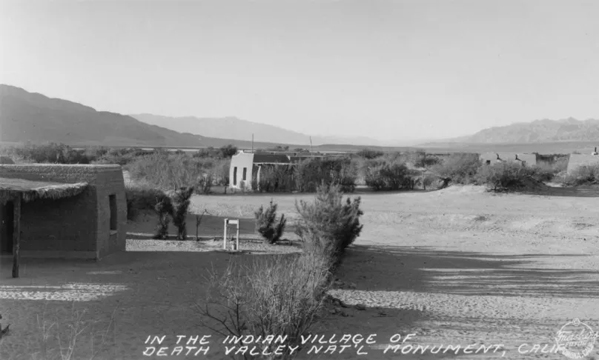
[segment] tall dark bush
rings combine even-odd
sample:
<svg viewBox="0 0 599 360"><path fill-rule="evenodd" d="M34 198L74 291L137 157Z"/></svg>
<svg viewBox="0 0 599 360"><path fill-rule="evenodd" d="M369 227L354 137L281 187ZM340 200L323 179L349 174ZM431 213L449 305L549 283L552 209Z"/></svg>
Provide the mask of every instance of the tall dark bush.
<svg viewBox="0 0 599 360"><path fill-rule="evenodd" d="M126 192L127 216L127 220L135 220L140 211L149 210L155 210L155 206L168 196L161 190L143 187L131 186L126 186L125 190Z"/></svg>
<svg viewBox="0 0 599 360"><path fill-rule="evenodd" d="M171 218L173 215L173 207L171 199L169 197L165 197L155 206L155 210L158 216L158 223L156 228L156 232L153 239L168 239L168 228Z"/></svg>
<svg viewBox="0 0 599 360"><path fill-rule="evenodd" d="M409 170L405 164L401 163L372 162L367 169L365 179L366 185L376 191L381 190L397 190L412 187L411 175Z"/></svg>
<svg viewBox="0 0 599 360"><path fill-rule="evenodd" d="M188 188L182 188L176 191L173 197L172 203L173 211L173 224L178 228L177 239L180 240L185 240L187 237L186 223L186 219L190 202L190 198L192 195L194 190L193 186Z"/></svg>
<svg viewBox="0 0 599 360"><path fill-rule="evenodd" d="M283 213L277 222L276 215L277 217L277 205L271 199L269 206L265 211L262 205L255 213L256 223L256 231L260 233L267 243L274 244L280 239L283 234L287 220Z"/></svg>
<svg viewBox="0 0 599 360"><path fill-rule="evenodd" d="M328 243L322 247L328 250L334 263L339 264L346 248L353 243L360 234L363 226L358 219L364 214L360 208L360 197L343 201L343 194L338 185L331 185L321 184L318 188L314 203L310 204L302 200L296 203L296 208L300 216L296 231L299 236L303 239L318 239L323 242Z"/></svg>

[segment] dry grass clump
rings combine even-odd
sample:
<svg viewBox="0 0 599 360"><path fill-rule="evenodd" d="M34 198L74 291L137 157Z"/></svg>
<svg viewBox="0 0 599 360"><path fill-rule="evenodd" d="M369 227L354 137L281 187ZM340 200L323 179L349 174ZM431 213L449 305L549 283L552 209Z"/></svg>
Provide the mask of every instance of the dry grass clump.
<svg viewBox="0 0 599 360"><path fill-rule="evenodd" d="M585 165L579 167L572 171L572 173L567 175L563 180L564 185L571 186L590 185L599 183L599 165Z"/></svg>
<svg viewBox="0 0 599 360"><path fill-rule="evenodd" d="M207 299L198 303L196 308L205 320L201 325L224 336L239 336L248 335L265 337L270 335L287 337L283 343L262 344L272 352L280 345L301 346L301 335L306 335L317 322L319 313L323 308L326 292L330 286L331 279L328 261L324 256L302 255L281 255L255 258L250 264L232 262L222 276L213 272L207 277L208 283ZM276 359L289 359L297 355L299 348L292 354L287 347L283 355ZM245 354L244 359L256 358L273 359L276 356L253 357Z"/></svg>
<svg viewBox="0 0 599 360"><path fill-rule="evenodd" d="M37 316L36 340L30 343L12 342L18 345L10 348L10 354L3 345L4 340L0 341L0 355L3 359L60 360L83 359L87 360L111 358L115 358L116 354L112 353L114 349L114 322L115 310L108 322L104 322L89 318L86 309L76 309L73 302L71 309L50 314L45 306L42 314ZM15 331L9 336L18 336L18 329L11 329Z"/></svg>

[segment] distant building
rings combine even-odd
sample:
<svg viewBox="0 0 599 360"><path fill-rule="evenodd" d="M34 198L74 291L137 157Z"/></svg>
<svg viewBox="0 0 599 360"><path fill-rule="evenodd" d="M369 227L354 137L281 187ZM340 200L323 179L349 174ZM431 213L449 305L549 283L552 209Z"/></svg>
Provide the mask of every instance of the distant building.
<svg viewBox="0 0 599 360"><path fill-rule="evenodd" d="M80 258L97 260L112 253L125 250L126 222L126 202L123 175L121 167L117 165L69 165L47 164L20 164L18 165L0 165L0 251L5 254L13 254L15 239L19 242L19 255L23 257L54 258Z"/></svg>
<svg viewBox="0 0 599 360"><path fill-rule="evenodd" d="M572 174L576 170L583 166L599 166L599 155L577 154L570 154L567 169L567 174Z"/></svg>
<svg viewBox="0 0 599 360"><path fill-rule="evenodd" d="M259 152L247 152L242 150L232 157L231 161L229 177L229 188L248 191L252 190L252 181L260 182L260 173L263 167L268 166L292 166L306 159L317 157L306 154L283 154Z"/></svg>
<svg viewBox="0 0 599 360"><path fill-rule="evenodd" d="M484 166L486 164L488 165L503 162L520 163L524 166L533 166L537 164L537 155L535 154L518 153L512 152L488 152L480 155L479 157Z"/></svg>

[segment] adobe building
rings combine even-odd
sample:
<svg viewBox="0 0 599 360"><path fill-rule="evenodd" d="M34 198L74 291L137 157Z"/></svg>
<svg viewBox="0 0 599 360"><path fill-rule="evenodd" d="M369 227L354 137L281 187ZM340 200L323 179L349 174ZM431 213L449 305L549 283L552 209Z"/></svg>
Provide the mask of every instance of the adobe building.
<svg viewBox="0 0 599 360"><path fill-rule="evenodd" d="M17 257L99 259L113 253L125 250L126 222L126 202L124 182L121 166L109 165L3 164L0 168L0 251L4 254L15 254L15 244L19 244Z"/></svg>
<svg viewBox="0 0 599 360"><path fill-rule="evenodd" d="M511 152L488 152L486 153L480 154L479 158L483 165L491 165L499 162L520 163L524 166L535 166L537 163L537 154L531 154Z"/></svg>
<svg viewBox="0 0 599 360"><path fill-rule="evenodd" d="M570 154L567 169L567 174L570 175L575 171L581 167L585 166L590 167L599 166L599 155L587 154Z"/></svg>
<svg viewBox="0 0 599 360"><path fill-rule="evenodd" d="M229 179L229 187L232 189L244 190L248 191L252 190L252 179L256 179L259 183L260 179L260 171L263 165L291 165L292 161L290 156L282 154L259 153L239 151L237 154L232 157L231 161Z"/></svg>

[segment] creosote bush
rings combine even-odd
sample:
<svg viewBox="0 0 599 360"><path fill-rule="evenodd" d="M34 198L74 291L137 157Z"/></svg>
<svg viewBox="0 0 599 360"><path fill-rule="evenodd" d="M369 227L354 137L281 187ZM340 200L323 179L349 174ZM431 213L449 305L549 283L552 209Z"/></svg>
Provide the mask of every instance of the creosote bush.
<svg viewBox="0 0 599 360"><path fill-rule="evenodd" d="M265 211L262 205L255 213L256 221L256 231L260 233L267 243L271 244L275 244L281 237L283 235L287 219L285 217L283 213L277 222L276 218L277 214L277 205L271 199L269 206Z"/></svg>
<svg viewBox="0 0 599 360"><path fill-rule="evenodd" d="M338 265L347 247L352 244L360 234L363 226L358 219L364 214L360 208L360 197L343 201L343 194L338 185L331 185L321 184L317 190L315 201L311 204L301 200L295 204L300 217L296 229L297 233L309 249L323 249L331 259L334 265Z"/></svg>

